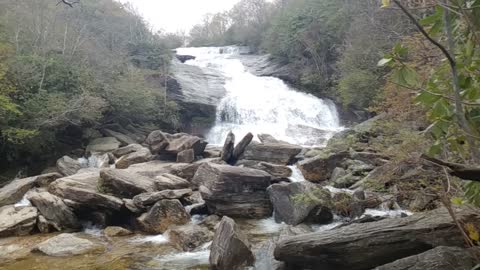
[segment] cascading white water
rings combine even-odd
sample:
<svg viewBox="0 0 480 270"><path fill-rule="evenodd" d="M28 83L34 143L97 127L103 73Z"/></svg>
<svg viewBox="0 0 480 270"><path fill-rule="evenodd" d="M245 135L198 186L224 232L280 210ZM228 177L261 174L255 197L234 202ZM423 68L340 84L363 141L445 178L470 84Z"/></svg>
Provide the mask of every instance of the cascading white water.
<svg viewBox="0 0 480 270"><path fill-rule="evenodd" d="M216 123L207 136L208 141L213 144L222 144L228 132L233 131L237 137L241 138L249 132L256 134L266 133L272 135L277 139L291 143L303 145L321 145L336 132L340 130L339 118L334 104L330 101L317 98L311 95L299 92L285 84L282 80L272 77L260 77L248 72L238 57L242 53L246 52L244 47L210 47L206 48L181 48L177 50L178 54L185 55L193 55L197 59L188 61L187 64L216 69L226 77L226 95L219 103L217 109Z"/></svg>

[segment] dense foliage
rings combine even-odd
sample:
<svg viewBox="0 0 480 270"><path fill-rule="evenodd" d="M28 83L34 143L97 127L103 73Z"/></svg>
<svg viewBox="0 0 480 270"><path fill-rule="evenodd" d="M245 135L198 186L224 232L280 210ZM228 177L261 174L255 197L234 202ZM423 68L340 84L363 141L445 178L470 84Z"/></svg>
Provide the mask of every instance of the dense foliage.
<svg viewBox="0 0 480 270"><path fill-rule="evenodd" d="M164 89L159 88L158 84L153 85L145 78L154 74L164 74L168 67L171 56L171 48L182 42L176 37L151 33L149 27L133 9L112 0L83 0L73 8L48 0L31 1L25 0L6 0L0 2L0 156L2 168L21 159L26 163L52 156L62 148L59 144L73 145L82 143L85 136L82 131L88 128L95 129L106 123L126 121L141 125L153 125L171 128L178 123L175 104L165 101Z"/></svg>

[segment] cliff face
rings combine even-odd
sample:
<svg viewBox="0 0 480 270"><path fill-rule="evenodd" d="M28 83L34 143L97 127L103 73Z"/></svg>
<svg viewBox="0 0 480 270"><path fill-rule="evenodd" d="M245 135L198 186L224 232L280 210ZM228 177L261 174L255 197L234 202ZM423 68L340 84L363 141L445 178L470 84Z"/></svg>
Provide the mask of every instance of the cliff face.
<svg viewBox="0 0 480 270"><path fill-rule="evenodd" d="M176 101L180 105L181 120L186 131L197 134L208 128L214 123L216 114L216 106L225 94L225 78L217 72L208 68L201 68L196 66L184 64L179 61L174 61L171 66L172 70L172 76L168 83L168 98Z"/></svg>

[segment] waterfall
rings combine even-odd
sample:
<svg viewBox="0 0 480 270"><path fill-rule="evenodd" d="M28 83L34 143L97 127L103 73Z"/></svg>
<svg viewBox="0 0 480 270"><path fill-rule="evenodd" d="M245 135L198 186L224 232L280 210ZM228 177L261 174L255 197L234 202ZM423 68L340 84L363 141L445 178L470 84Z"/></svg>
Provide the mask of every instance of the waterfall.
<svg viewBox="0 0 480 270"><path fill-rule="evenodd" d="M298 145L322 145L336 132L340 130L339 118L334 103L328 100L323 100L308 94L297 91L278 78L256 76L248 72L238 57L241 54L249 52L245 47L180 48L176 51L182 55L193 55L197 59L188 61L187 64L217 70L226 78L225 86L226 94L217 106L216 123L207 135L207 140L213 144L222 144L227 134L231 129L239 139L249 132L256 134L266 133L272 135L277 139Z"/></svg>

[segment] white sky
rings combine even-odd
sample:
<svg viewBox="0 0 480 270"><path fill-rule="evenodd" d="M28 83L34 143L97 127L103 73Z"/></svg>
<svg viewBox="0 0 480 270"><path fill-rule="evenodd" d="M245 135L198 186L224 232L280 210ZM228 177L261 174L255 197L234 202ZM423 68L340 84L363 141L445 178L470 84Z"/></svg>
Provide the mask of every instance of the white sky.
<svg viewBox="0 0 480 270"><path fill-rule="evenodd" d="M128 2L132 3L149 23L158 30L162 29L169 32L174 32L184 30L188 32L192 26L200 22L204 14L221 12L231 9L240 0L117 0L124 3Z"/></svg>

